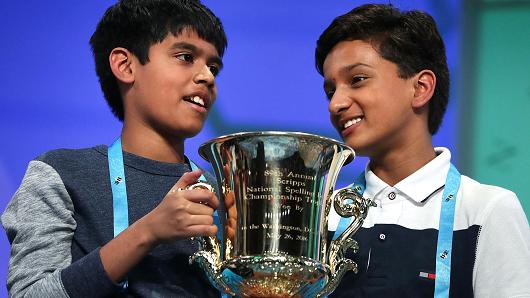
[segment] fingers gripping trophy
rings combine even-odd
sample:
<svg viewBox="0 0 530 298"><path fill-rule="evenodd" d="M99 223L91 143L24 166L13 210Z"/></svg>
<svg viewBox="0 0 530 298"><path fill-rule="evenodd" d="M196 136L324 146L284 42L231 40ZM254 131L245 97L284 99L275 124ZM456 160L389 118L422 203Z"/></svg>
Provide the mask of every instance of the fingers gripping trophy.
<svg viewBox="0 0 530 298"><path fill-rule="evenodd" d="M315 135L292 132L252 132L234 134L216 138L205 143L199 149L200 155L212 164L221 192L221 205L224 210L220 210L221 232L217 237L200 237L201 250L190 257L190 262L197 262L206 273L211 283L221 291L240 297L322 297L332 292L338 285L345 272L349 270L357 272L357 265L351 260L344 257L346 249L358 250L357 244L351 237L360 227L372 202L363 198L350 188L333 193L340 168L354 159L355 155L353 149L335 140ZM338 238L328 243L327 232L328 215L332 206L341 217L352 217L350 225Z"/></svg>

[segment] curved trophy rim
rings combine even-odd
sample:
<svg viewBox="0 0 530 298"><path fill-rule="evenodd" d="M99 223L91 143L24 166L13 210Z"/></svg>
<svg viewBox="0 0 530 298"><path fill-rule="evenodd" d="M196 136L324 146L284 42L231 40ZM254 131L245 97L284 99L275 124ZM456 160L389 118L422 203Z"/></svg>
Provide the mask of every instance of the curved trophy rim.
<svg viewBox="0 0 530 298"><path fill-rule="evenodd" d="M201 157L206 158L203 152L203 148L207 147L216 142L221 142L241 137L264 136L299 136L307 138L330 142L352 152L352 157L351 155L345 163L346 164L352 161L356 156L354 149L342 142L332 138L309 133L294 131L256 131L252 132L241 132L224 135L210 139L199 146L199 153Z"/></svg>

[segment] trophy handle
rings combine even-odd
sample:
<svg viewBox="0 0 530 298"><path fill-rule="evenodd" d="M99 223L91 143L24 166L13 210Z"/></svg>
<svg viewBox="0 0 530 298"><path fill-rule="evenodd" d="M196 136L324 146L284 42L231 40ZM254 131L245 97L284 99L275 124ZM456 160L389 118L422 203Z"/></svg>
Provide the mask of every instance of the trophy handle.
<svg viewBox="0 0 530 298"><path fill-rule="evenodd" d="M192 240L198 240L199 244L201 250L190 257L190 263L197 258L201 256L207 259L208 263L212 263L213 265L217 266L221 259L221 255L220 242L216 237L208 236L206 237L193 237ZM209 184L202 181L198 181L194 183L189 185L185 189L191 190L194 189L203 189L215 192L214 188ZM207 253L207 256L200 253ZM219 230L221 227L217 223Z"/></svg>
<svg viewBox="0 0 530 298"><path fill-rule="evenodd" d="M345 258L345 254L348 249L352 249L355 254L358 250L358 243L349 237L358 231L367 215L368 208L372 206L376 206L372 200L366 199L350 188L344 188L333 194L331 199L338 214L343 217L354 217L352 221L345 231L334 240L331 241L329 252L328 263L330 267L330 280L322 290L316 296L321 297L326 296L336 289L342 277L347 271L351 270L356 273L358 272L357 264L352 260Z"/></svg>
<svg viewBox="0 0 530 298"><path fill-rule="evenodd" d="M205 271L210 283L219 290L230 293L229 287L223 282L222 275L220 270L221 264L221 256L220 241L216 237L209 236L205 237L193 237L192 240L198 240L199 244L200 250L189 257L189 263L197 262L201 268ZM187 186L186 189L205 189L215 193L213 188L209 183L198 181Z"/></svg>
<svg viewBox="0 0 530 298"><path fill-rule="evenodd" d="M351 235L357 232L357 231L361 226L367 215L368 208L377 205L372 200L364 198L355 191L349 188L338 190L332 197L332 202L337 213L342 217L355 217L348 227L334 242L342 243Z"/></svg>

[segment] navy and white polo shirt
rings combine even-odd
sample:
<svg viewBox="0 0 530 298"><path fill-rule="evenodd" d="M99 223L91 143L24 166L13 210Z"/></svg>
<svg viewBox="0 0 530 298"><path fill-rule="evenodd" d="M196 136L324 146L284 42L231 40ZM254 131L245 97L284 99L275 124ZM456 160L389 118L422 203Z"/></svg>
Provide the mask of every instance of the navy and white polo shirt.
<svg viewBox="0 0 530 298"><path fill-rule="evenodd" d="M360 245L358 254L348 254L359 266L359 273L346 272L339 286L330 297L430 297L434 296L435 260L442 192L450 165L451 154L447 148L436 148L437 157L414 173L393 186L388 185L366 167L365 173L366 183L365 198L371 198L377 203L377 207L371 207L363 225L353 237ZM457 197L454 224L450 297L530 297L530 230L527 219L516 195L512 192L499 187L481 184L463 175ZM335 231L340 217L332 209L330 216L328 230Z"/></svg>

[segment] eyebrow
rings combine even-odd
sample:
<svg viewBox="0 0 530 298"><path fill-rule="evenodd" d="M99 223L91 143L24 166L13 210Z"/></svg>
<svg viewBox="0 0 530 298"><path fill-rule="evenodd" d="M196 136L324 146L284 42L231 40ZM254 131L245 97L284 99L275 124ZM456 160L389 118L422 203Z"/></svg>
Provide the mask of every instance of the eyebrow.
<svg viewBox="0 0 530 298"><path fill-rule="evenodd" d="M373 67L367 64L363 63L353 63L355 64L351 64L341 67L339 70L339 74L342 74L347 73L354 69L358 67L363 66L370 68L374 68ZM332 84L331 80L327 79L325 79L323 85L326 90L326 87L332 86Z"/></svg>
<svg viewBox="0 0 530 298"><path fill-rule="evenodd" d="M196 45L186 42L175 42L170 48L170 50L183 49L188 50L196 54L202 54L203 51L196 46ZM223 64L222 59L218 56L217 55L213 56L207 57L207 62L209 63L213 63L218 64L220 69L224 68L223 67Z"/></svg>

